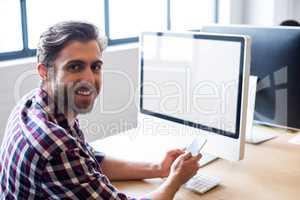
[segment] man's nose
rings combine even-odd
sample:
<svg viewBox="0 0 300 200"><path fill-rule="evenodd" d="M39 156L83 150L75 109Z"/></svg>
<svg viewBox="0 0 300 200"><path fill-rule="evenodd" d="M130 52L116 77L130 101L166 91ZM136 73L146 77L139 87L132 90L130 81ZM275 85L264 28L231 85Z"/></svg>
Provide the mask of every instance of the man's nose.
<svg viewBox="0 0 300 200"><path fill-rule="evenodd" d="M81 78L83 81L87 81L91 83L95 83L95 75L91 69L92 68L88 67L83 71Z"/></svg>

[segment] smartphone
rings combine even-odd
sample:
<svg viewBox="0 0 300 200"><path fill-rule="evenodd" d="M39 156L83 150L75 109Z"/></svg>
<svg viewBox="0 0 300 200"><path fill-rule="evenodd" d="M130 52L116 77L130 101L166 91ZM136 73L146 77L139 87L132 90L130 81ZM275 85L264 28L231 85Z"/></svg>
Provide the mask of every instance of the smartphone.
<svg viewBox="0 0 300 200"><path fill-rule="evenodd" d="M191 153L192 156L197 156L205 145L207 141L207 139L203 137L197 137L187 146L186 151Z"/></svg>

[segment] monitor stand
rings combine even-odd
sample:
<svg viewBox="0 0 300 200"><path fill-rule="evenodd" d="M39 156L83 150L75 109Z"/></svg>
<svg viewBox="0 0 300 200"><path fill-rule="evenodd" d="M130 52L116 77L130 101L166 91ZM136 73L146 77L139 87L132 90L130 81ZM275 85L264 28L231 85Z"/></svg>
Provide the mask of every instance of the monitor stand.
<svg viewBox="0 0 300 200"><path fill-rule="evenodd" d="M202 153L202 158L201 158L199 163L201 168L202 167L203 167L218 159L219 158L215 156L207 153Z"/></svg>
<svg viewBox="0 0 300 200"><path fill-rule="evenodd" d="M272 133L268 132L266 132L261 130L255 129L257 130L252 130L252 132L251 133L246 135L246 142L248 143L257 144L262 143L266 141L270 140L277 137L278 136Z"/></svg>
<svg viewBox="0 0 300 200"><path fill-rule="evenodd" d="M257 84L257 77L255 76L250 76L249 80L249 84L248 103L247 117L246 128L246 141L247 143L258 144L267 141L276 137L277 135L274 134L269 132L253 128L253 121L255 105L256 88Z"/></svg>

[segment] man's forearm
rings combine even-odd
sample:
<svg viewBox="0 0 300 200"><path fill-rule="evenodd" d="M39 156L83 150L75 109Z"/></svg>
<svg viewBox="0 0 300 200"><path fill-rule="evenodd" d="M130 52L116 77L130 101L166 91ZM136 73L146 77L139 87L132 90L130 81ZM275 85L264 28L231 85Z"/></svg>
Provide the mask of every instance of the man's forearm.
<svg viewBox="0 0 300 200"><path fill-rule="evenodd" d="M154 200L173 200L176 193L179 189L180 188L180 184L174 181L172 181L169 177L160 187L151 193L145 196L146 198L150 198Z"/></svg>
<svg viewBox="0 0 300 200"><path fill-rule="evenodd" d="M138 162L129 162L116 159L109 157L105 157L103 161L101 166L104 173L111 180L134 180L152 178L161 177L161 173L162 173L160 166L161 165L148 163Z"/></svg>

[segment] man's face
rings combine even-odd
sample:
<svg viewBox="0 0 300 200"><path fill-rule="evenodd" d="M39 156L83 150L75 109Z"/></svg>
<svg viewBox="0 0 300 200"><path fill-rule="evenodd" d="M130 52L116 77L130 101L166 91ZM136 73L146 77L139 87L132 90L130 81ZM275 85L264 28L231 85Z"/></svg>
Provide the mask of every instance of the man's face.
<svg viewBox="0 0 300 200"><path fill-rule="evenodd" d="M64 112L85 113L91 111L95 100L100 91L102 71L102 53L96 41L92 40L86 42L74 41L67 45L59 54L54 63L53 71L50 76L51 93L59 109Z"/></svg>

